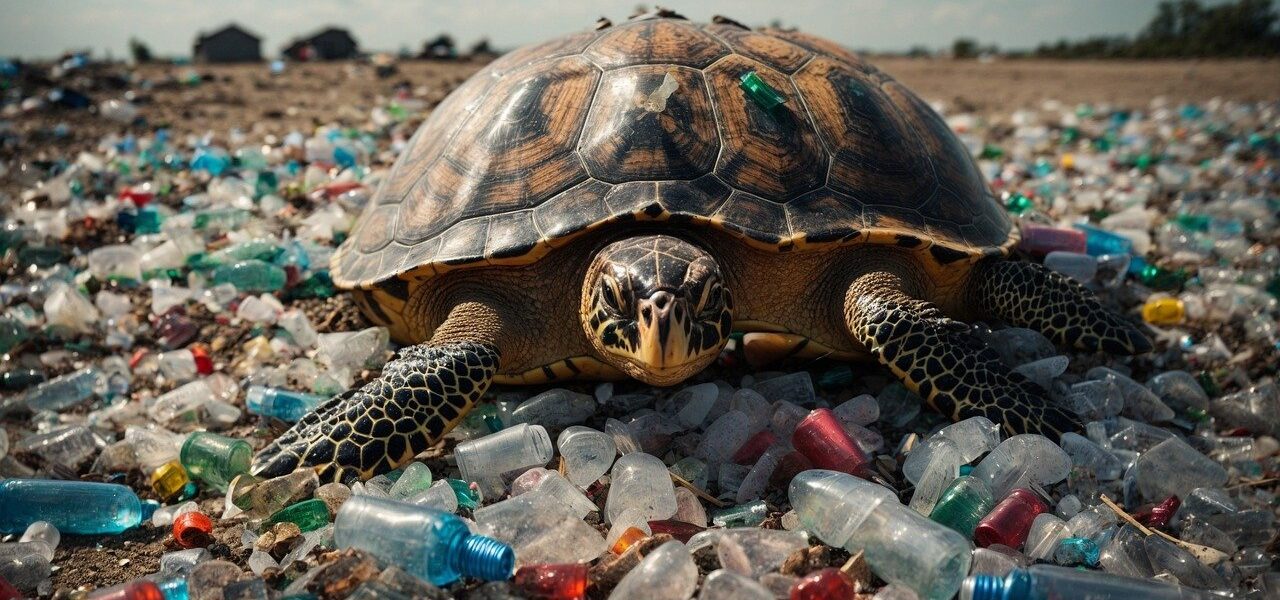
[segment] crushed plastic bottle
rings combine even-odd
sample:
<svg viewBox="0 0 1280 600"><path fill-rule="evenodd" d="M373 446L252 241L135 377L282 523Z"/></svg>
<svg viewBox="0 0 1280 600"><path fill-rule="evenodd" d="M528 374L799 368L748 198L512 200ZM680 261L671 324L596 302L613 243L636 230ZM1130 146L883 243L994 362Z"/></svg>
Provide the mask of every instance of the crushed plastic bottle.
<svg viewBox="0 0 1280 600"><path fill-rule="evenodd" d="M863 551L873 572L890 583L900 584L914 591L922 598L945 599L954 595L967 571L971 557L967 540L954 531L924 517L897 502L896 497L887 489L843 473L821 470L811 470L798 474L790 483L790 499L803 524L815 535L827 544L845 547L852 552ZM904 540L911 540L909 548L901 545Z"/></svg>

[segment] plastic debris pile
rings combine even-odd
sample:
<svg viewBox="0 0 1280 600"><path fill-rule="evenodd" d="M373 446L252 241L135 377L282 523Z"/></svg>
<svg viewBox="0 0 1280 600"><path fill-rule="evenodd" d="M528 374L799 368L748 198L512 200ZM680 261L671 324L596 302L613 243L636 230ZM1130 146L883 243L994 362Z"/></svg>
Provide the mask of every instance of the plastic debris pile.
<svg viewBox="0 0 1280 600"><path fill-rule="evenodd" d="M383 103L358 127L332 125L257 139L241 132L180 138L146 124L147 107L115 96L100 100L96 117L129 127L74 155L0 161L0 179L14 195L2 198L0 313L0 420L0 535L0 600L91 586L59 576L69 565L129 534L164 548L149 570L91 598L447 597L776 598L1027 598L1069 590L1157 598L1209 597L1212 591L1261 598L1280 594L1276 568L1280 334L1277 166L1280 106L1224 103L1178 106L1157 101L1140 110L1051 104L1003 115L948 115L1024 233L1018 252L1087 284L1104 299L1151 325L1157 352L1133 359L1079 354L1055 348L1036 331L973 324L1005 361L1080 415L1087 428L1055 442L1038 435L1007 436L983 417L950 424L874 365L812 364L788 371L746 372L736 337L714 368L676 389L652 389L633 382L549 389L495 388L443 445L401 469L350 486L319 482L309 470L266 481L248 475L251 454L315 406L369 375L393 350L384 329L363 327L328 279L326 264L426 107L412 96ZM77 100L50 93L6 97L0 119L9 120ZM13 149L30 143L0 120L0 141Z"/></svg>

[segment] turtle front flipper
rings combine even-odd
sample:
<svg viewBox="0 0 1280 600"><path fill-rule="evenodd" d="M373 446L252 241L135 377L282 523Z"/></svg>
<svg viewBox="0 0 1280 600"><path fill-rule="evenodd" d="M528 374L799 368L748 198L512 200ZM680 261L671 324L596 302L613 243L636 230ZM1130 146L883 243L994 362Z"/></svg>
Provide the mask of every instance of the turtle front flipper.
<svg viewBox="0 0 1280 600"><path fill-rule="evenodd" d="M946 318L936 306L910 296L903 278L891 272L879 271L864 274L854 279L844 298L843 312L851 337L865 347L934 409L955 420L982 415L1001 425L1009 433L1041 433L1057 441L1062 433L1082 430L1082 425L1072 413L1051 403L1045 391L1004 365L997 354L970 334L966 325Z"/></svg>
<svg viewBox="0 0 1280 600"><path fill-rule="evenodd" d="M1092 292L1074 280L1035 263L1004 261L993 261L976 266L970 279L970 297L982 313L1013 325L1037 330L1057 344L1084 350L1102 350L1110 353L1131 355L1145 353L1152 349L1152 343L1137 327L1102 306Z"/></svg>
<svg viewBox="0 0 1280 600"><path fill-rule="evenodd" d="M437 442L444 434L451 430L483 395L499 367L499 350L491 334L495 329L473 321L486 313L472 306L463 311L455 310L431 342L402 349L398 356L386 364L380 376L359 389L346 392L327 401L260 452L254 459L252 473L264 477L279 477L302 467L316 468L321 480L349 483L394 469Z"/></svg>

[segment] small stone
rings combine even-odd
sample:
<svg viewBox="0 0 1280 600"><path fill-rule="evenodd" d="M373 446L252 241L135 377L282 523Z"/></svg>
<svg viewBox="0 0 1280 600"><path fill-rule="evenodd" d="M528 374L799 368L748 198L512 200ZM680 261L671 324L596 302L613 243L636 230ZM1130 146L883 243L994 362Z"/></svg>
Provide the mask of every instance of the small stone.
<svg viewBox="0 0 1280 600"><path fill-rule="evenodd" d="M240 567L230 562L222 560L213 560L198 564L192 569L188 578L188 589L189 597L193 600L223 600L224 588L240 579L242 572Z"/></svg>
<svg viewBox="0 0 1280 600"><path fill-rule="evenodd" d="M338 554L334 561L322 566L319 571L305 587L308 591L326 598L345 598L364 582L375 579L381 572L376 559L361 550L348 549Z"/></svg>
<svg viewBox="0 0 1280 600"><path fill-rule="evenodd" d="M265 582L260 576L255 578L247 579L228 584L223 590L223 600L267 600L269 597Z"/></svg>
<svg viewBox="0 0 1280 600"><path fill-rule="evenodd" d="M383 571L378 577L377 582L382 584L392 591L404 597L409 598L433 600L446 600L451 597L448 592L410 574L397 566L392 566Z"/></svg>
<svg viewBox="0 0 1280 600"><path fill-rule="evenodd" d="M270 531L262 537L270 535L274 538L266 549L275 559L281 559L302 542L302 533L297 524L290 522L282 522L274 525Z"/></svg>
<svg viewBox="0 0 1280 600"><path fill-rule="evenodd" d="M337 512L342 505L352 494L351 489L342 483L333 482L321 486L315 490L314 497L323 501L328 508L331 520L336 519Z"/></svg>

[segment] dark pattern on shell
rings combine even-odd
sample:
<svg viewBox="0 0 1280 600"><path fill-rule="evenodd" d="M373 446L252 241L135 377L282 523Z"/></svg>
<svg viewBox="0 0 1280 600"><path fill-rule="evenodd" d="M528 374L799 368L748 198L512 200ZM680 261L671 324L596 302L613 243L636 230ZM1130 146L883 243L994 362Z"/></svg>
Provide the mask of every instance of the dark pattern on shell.
<svg viewBox="0 0 1280 600"><path fill-rule="evenodd" d="M528 263L583 232L637 220L664 221L675 227L712 227L735 234L755 247L780 251L869 242L899 244L905 235L919 240L916 251L938 244L966 258L997 255L1012 242L1010 220L990 194L965 149L924 101L834 42L797 32L745 29L726 21L700 27L681 19L651 18L571 35L517 50L496 60L448 96L413 136L331 265L335 282L344 286L369 285L410 270L426 275L457 266ZM788 98L782 106L764 112L738 86L740 76L751 70ZM651 96L669 72L679 85L662 106Z"/></svg>

